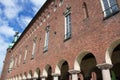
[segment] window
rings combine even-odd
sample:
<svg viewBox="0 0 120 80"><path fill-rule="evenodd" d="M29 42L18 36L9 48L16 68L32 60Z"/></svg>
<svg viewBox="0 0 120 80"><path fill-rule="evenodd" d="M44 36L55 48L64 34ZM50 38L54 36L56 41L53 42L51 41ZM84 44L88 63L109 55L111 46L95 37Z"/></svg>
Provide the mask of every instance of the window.
<svg viewBox="0 0 120 80"><path fill-rule="evenodd" d="M100 0L101 2L102 7L104 16L104 18L110 17L111 16L119 11L119 8L116 0Z"/></svg>
<svg viewBox="0 0 120 80"><path fill-rule="evenodd" d="M27 49L27 45L26 48L24 58L24 63L23 61L24 65L26 63L27 51L28 53Z"/></svg>
<svg viewBox="0 0 120 80"><path fill-rule="evenodd" d="M48 46L49 36L49 25L46 29L45 38L44 48L44 52L46 52L48 50Z"/></svg>
<svg viewBox="0 0 120 80"><path fill-rule="evenodd" d="M63 0L60 0L59 6L61 6L63 4Z"/></svg>
<svg viewBox="0 0 120 80"><path fill-rule="evenodd" d="M65 34L64 39L66 40L70 38L71 38L71 17L70 8L67 8L67 9L64 14L65 16Z"/></svg>
<svg viewBox="0 0 120 80"><path fill-rule="evenodd" d="M14 67L18 66L17 65L17 58L16 56L15 61Z"/></svg>
<svg viewBox="0 0 120 80"><path fill-rule="evenodd" d="M20 53L19 57L19 61L18 64L20 64L22 55Z"/></svg>
<svg viewBox="0 0 120 80"><path fill-rule="evenodd" d="M11 72L13 68L14 64L14 59L13 57L10 61L10 63L9 67L8 72Z"/></svg>
<svg viewBox="0 0 120 80"><path fill-rule="evenodd" d="M87 6L85 2L83 2L82 9L83 7L84 17L85 19L89 17L88 15L88 11Z"/></svg>
<svg viewBox="0 0 120 80"><path fill-rule="evenodd" d="M33 45L32 54L32 58L31 59L35 58L34 57L35 50L36 46L36 41L37 37L36 36L33 40Z"/></svg>
<svg viewBox="0 0 120 80"><path fill-rule="evenodd" d="M55 5L54 8L54 13L57 9L57 5Z"/></svg>
<svg viewBox="0 0 120 80"><path fill-rule="evenodd" d="M47 18L51 17L50 16L50 12L48 12Z"/></svg>

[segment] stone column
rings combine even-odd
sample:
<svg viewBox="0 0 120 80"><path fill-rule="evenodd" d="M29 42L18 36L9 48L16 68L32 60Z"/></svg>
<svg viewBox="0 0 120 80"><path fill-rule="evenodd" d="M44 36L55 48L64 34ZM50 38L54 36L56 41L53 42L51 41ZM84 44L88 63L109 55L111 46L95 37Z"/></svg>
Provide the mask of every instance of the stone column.
<svg viewBox="0 0 120 80"><path fill-rule="evenodd" d="M69 72L71 75L71 79L69 80L78 80L80 72L81 71L75 70L69 70ZM81 78L80 80L82 80Z"/></svg>
<svg viewBox="0 0 120 80"><path fill-rule="evenodd" d="M41 80L46 80L47 78L47 76L41 75L40 78L41 76Z"/></svg>
<svg viewBox="0 0 120 80"><path fill-rule="evenodd" d="M102 64L98 64L97 67L102 70L102 74L103 80L111 80L110 71L109 69L112 68L112 64L104 63Z"/></svg>
<svg viewBox="0 0 120 80"><path fill-rule="evenodd" d="M53 80L59 80L60 76L60 74L54 73L51 75L53 76Z"/></svg>

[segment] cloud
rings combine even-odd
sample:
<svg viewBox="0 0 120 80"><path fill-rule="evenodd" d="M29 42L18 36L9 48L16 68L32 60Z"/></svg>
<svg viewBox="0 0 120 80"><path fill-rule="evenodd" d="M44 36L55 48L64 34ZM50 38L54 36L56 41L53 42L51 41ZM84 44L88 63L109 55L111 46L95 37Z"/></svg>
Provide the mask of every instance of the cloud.
<svg viewBox="0 0 120 80"><path fill-rule="evenodd" d="M34 6L33 9L35 13L36 13L41 6L47 1L45 0L30 0Z"/></svg>
<svg viewBox="0 0 120 80"><path fill-rule="evenodd" d="M4 14L8 19L12 19L16 17L17 15L18 17L18 14L21 10L22 12L22 7L17 4L18 2L18 0L0 0L0 2L4 7L4 11L3 9Z"/></svg>
<svg viewBox="0 0 120 80"><path fill-rule="evenodd" d="M0 15L2 15L2 9L0 7Z"/></svg>
<svg viewBox="0 0 120 80"><path fill-rule="evenodd" d="M0 27L0 31L1 29L0 34L1 34L7 37L10 37L14 35L15 34L15 30L13 28L6 25L4 25Z"/></svg>
<svg viewBox="0 0 120 80"><path fill-rule="evenodd" d="M0 73L1 75L3 65L3 61L5 58L6 51L8 47L8 46L10 43L10 41L7 41L8 38L13 37L14 33L15 35L15 30L9 26L7 25L2 25L4 26L0 26L0 31L1 29L0 34Z"/></svg>
<svg viewBox="0 0 120 80"><path fill-rule="evenodd" d="M5 14L8 19L12 19L18 16L19 12L21 11L21 7L14 6L16 7L7 7L4 11ZM8 14L8 12L9 12L9 13Z"/></svg>
<svg viewBox="0 0 120 80"><path fill-rule="evenodd" d="M26 26L27 28L27 26L32 19L32 17L24 16L20 16L22 17L18 17L17 20L18 23L22 29L25 29Z"/></svg>
<svg viewBox="0 0 120 80"><path fill-rule="evenodd" d="M37 7L38 7L42 6L45 2L47 0L29 0Z"/></svg>
<svg viewBox="0 0 120 80"><path fill-rule="evenodd" d="M44 3L47 0L0 0L0 75L1 73L2 67L4 58L5 58L6 53L6 49L7 49L10 42L11 42L11 38L13 38L14 33L15 35L16 30L19 31L21 31L25 29L25 28L29 23L32 19L32 18L39 9Z"/></svg>
<svg viewBox="0 0 120 80"><path fill-rule="evenodd" d="M0 35L0 73L1 73L3 65L3 61L5 58L6 49L8 48L9 42L6 41L5 38Z"/></svg>

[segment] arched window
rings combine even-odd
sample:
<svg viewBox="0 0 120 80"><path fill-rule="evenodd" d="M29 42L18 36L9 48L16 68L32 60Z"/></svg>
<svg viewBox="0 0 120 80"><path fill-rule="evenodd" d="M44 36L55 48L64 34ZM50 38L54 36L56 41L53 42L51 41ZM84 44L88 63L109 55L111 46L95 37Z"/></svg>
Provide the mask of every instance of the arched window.
<svg viewBox="0 0 120 80"><path fill-rule="evenodd" d="M44 47L44 51L45 53L48 49L49 36L49 26L47 26L45 30L45 40Z"/></svg>
<svg viewBox="0 0 120 80"><path fill-rule="evenodd" d="M82 9L83 7L84 17L85 19L89 17L88 15L88 11L87 6L85 2L83 2Z"/></svg>

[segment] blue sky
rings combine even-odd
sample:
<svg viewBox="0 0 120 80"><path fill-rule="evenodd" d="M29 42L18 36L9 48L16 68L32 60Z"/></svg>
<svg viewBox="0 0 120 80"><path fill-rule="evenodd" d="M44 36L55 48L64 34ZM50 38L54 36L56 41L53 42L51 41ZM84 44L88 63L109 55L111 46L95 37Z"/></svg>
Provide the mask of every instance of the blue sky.
<svg viewBox="0 0 120 80"><path fill-rule="evenodd" d="M4 59L6 54L6 49L7 49L9 44L12 42L13 36L17 30L18 31L19 31L21 34L31 20L36 13L44 3L47 0L0 0L0 72L1 74Z"/></svg>

